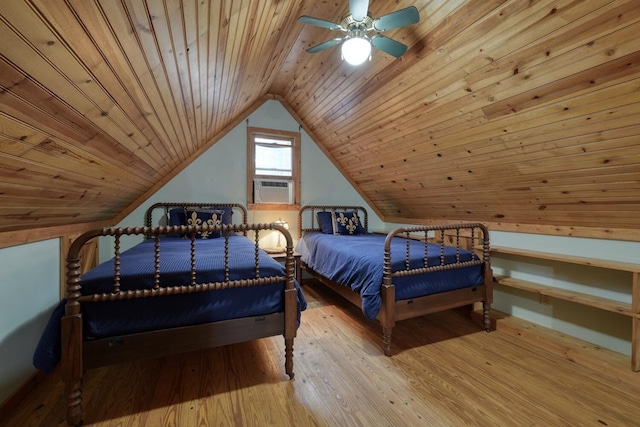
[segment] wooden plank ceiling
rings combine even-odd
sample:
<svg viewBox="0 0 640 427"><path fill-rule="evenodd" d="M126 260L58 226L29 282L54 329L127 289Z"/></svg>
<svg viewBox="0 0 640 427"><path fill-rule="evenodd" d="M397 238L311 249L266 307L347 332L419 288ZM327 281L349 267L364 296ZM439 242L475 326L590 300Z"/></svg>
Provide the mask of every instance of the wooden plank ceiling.
<svg viewBox="0 0 640 427"><path fill-rule="evenodd" d="M0 232L118 219L212 144L267 98L277 98L302 122L303 126L385 220L421 222L448 220L482 221L496 228L560 230L568 234L640 239L640 10L637 0L468 0L370 1L370 15L377 17L414 4L420 10L420 23L384 33L410 47L399 60L375 49L371 61L357 68L342 63L338 46L313 55L303 50L340 34L326 29L299 24L297 18L304 14L338 23L348 12L348 1L216 0L6 0L0 4Z"/></svg>

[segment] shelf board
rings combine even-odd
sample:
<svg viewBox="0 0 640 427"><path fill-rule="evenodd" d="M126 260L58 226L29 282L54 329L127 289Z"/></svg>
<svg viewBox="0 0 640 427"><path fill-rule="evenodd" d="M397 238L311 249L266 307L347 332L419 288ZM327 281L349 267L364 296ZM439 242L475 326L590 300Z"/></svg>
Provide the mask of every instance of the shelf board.
<svg viewBox="0 0 640 427"><path fill-rule="evenodd" d="M635 273L640 273L640 264L622 262L598 259L594 258L576 256L520 249L496 246L491 246L491 253L514 255L542 259L575 264L622 271L627 271Z"/></svg>
<svg viewBox="0 0 640 427"><path fill-rule="evenodd" d="M631 317L640 318L640 314L633 312L631 304L614 300L550 286L540 284L506 276L495 275L498 284L508 287L519 289L558 299L564 300L600 309L625 315Z"/></svg>

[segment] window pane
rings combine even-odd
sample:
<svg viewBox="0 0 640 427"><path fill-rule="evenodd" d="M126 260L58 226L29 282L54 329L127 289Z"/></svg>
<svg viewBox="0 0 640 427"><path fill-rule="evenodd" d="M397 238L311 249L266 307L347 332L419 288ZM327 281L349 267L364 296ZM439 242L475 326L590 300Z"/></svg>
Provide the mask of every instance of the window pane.
<svg viewBox="0 0 640 427"><path fill-rule="evenodd" d="M292 150L290 142L288 146L276 145L268 145L256 144L255 149L255 175L292 176Z"/></svg>
<svg viewBox="0 0 640 427"><path fill-rule="evenodd" d="M267 145L272 144L287 146L291 146L292 144L290 140L286 140L269 138L260 136L256 136L254 140L256 144L263 144Z"/></svg>

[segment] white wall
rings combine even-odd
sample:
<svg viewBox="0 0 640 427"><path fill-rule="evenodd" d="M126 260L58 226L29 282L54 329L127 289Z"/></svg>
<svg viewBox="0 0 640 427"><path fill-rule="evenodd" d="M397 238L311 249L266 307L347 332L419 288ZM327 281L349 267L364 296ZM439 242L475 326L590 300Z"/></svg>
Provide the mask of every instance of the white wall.
<svg viewBox="0 0 640 427"><path fill-rule="evenodd" d="M118 226L142 226L146 208L156 202L180 201L189 202L211 201L216 202L238 202L247 205L246 182L246 169L247 123L243 121L178 175L154 194L143 204L124 219ZM369 225L371 229L383 229L383 223L373 212L351 185L335 167L279 101L269 100L249 116L249 126L267 128L288 131L301 132L301 205L314 204L344 204L365 206L369 211ZM280 218L288 222L292 236L297 242L298 211L250 211L248 221L252 223L270 223ZM113 256L111 238L101 238L100 243L100 259L103 261ZM139 239L122 239L121 244L122 251L136 243ZM265 242L264 246L275 246L275 233L272 242Z"/></svg>
<svg viewBox="0 0 640 427"><path fill-rule="evenodd" d="M0 249L0 285L2 289L0 305L0 403L9 397L35 370L32 364L33 353L52 309L59 302L60 282L60 246L58 238L44 241Z"/></svg>

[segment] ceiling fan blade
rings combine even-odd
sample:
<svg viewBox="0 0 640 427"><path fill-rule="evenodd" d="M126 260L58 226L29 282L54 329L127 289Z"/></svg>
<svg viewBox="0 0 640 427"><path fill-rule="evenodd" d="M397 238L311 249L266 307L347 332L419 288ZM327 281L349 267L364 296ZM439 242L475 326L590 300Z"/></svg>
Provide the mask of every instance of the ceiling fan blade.
<svg viewBox="0 0 640 427"><path fill-rule="evenodd" d="M403 55L407 51L407 46L390 38L384 36L380 34L375 34L371 39L371 44L375 47L397 58Z"/></svg>
<svg viewBox="0 0 640 427"><path fill-rule="evenodd" d="M404 26L414 24L419 22L419 13L416 7L412 6L407 8L396 11L378 18L373 21L373 28L377 31L385 31L390 30Z"/></svg>
<svg viewBox="0 0 640 427"><path fill-rule="evenodd" d="M341 38L334 38L312 47L306 50L307 53L316 53L320 51L324 50L330 47L335 46L341 43L344 40Z"/></svg>
<svg viewBox="0 0 640 427"><path fill-rule="evenodd" d="M308 24L317 26L330 29L331 30L342 30L341 25L328 21L313 17L307 16L307 15L298 17L298 21L304 24Z"/></svg>
<svg viewBox="0 0 640 427"><path fill-rule="evenodd" d="M349 10L352 17L355 21L363 21L365 17L367 17L369 2L368 0L349 0Z"/></svg>

